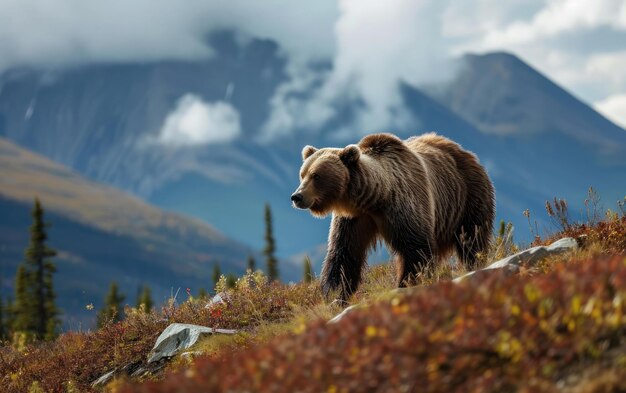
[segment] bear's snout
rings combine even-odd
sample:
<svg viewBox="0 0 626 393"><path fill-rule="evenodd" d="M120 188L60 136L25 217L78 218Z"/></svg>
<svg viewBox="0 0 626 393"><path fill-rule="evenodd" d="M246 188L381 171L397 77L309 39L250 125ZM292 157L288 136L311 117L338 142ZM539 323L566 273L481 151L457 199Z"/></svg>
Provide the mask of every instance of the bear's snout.
<svg viewBox="0 0 626 393"><path fill-rule="evenodd" d="M291 201L295 202L293 203L298 203L302 201L303 199L303 198L302 194L298 193L293 193L291 197Z"/></svg>
<svg viewBox="0 0 626 393"><path fill-rule="evenodd" d="M295 192L295 193L291 195L291 201L292 201L294 206L298 208L306 208L303 206L303 202L304 198L302 194L298 192Z"/></svg>

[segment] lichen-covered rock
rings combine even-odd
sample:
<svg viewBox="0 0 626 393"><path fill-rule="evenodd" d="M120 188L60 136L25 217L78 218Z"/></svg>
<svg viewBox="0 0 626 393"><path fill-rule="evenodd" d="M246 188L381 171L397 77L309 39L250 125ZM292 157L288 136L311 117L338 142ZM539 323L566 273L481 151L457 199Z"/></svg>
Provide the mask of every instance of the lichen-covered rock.
<svg viewBox="0 0 626 393"><path fill-rule="evenodd" d="M160 360L170 358L184 350L189 348L197 342L200 337L216 333L227 334L234 334L237 330L223 329L217 329L196 325L175 323L168 326L157 339L155 345L149 355L148 364L156 362Z"/></svg>
<svg viewBox="0 0 626 393"><path fill-rule="evenodd" d="M523 263L531 266L536 264L543 259L549 256L561 254L578 248L578 242L574 239L569 237L563 238L553 243L549 246L539 246L531 248L495 262L485 268L476 271L470 272L453 280L456 283L471 277L474 278L477 273L485 272L495 269L504 269L509 273L517 273Z"/></svg>

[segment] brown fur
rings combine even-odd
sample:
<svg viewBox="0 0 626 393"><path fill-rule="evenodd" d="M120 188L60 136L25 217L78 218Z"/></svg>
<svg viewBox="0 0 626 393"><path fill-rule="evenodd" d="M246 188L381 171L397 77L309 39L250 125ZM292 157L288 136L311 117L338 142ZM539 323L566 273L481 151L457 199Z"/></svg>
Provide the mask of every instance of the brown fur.
<svg viewBox="0 0 626 393"><path fill-rule="evenodd" d="M426 270L454 250L470 269L475 267L476 255L487 247L494 218L494 190L486 172L475 156L450 140L432 133L402 141L392 134L375 134L364 137L358 145L350 145L343 149L332 148L318 149L308 146L302 150L303 161L300 186L296 192L302 199L295 202L297 207L309 209L316 217L333 213L328 242L328 251L322 271L322 287L325 293L337 290L344 302L358 287L368 250L380 239L385 241L396 260L398 286L410 285L417 274Z"/></svg>

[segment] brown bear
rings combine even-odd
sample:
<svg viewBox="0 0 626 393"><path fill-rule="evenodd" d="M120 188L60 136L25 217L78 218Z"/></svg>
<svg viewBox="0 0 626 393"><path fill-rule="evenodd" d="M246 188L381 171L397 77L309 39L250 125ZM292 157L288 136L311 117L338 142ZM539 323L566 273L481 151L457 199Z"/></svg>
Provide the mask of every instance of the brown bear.
<svg viewBox="0 0 626 393"><path fill-rule="evenodd" d="M391 134L373 134L365 137L356 145L349 145L344 148L315 148L307 145L302 151L303 164L300 171L300 185L291 197L294 206L301 209L309 209L314 216L322 217L332 213L327 253L321 275L321 285L326 296L337 290L341 300L346 301L358 287L368 251L380 240L384 241L396 260L398 286L411 285L417 274L431 269L433 265L454 251L470 269L475 267L477 254L487 248L493 224L495 207L493 186L486 172L475 155L447 138L430 133L404 141Z"/></svg>

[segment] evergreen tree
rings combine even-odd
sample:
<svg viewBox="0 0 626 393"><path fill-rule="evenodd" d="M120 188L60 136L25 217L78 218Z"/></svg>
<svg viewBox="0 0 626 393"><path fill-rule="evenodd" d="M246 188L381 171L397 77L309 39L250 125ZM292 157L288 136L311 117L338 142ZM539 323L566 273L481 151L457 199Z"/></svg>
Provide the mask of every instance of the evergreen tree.
<svg viewBox="0 0 626 393"><path fill-rule="evenodd" d="M204 288L200 288L198 292L198 298L204 300L208 298L208 294L206 289Z"/></svg>
<svg viewBox="0 0 626 393"><path fill-rule="evenodd" d="M6 340L8 333L6 326L5 313L5 307L3 299L1 293L0 294L0 342Z"/></svg>
<svg viewBox="0 0 626 393"><path fill-rule="evenodd" d="M247 269L253 272L256 270L256 262L253 256L249 254L247 264Z"/></svg>
<svg viewBox="0 0 626 393"><path fill-rule="evenodd" d="M218 263L216 263L213 268L212 278L214 286L215 287L219 281L219 280L221 276L221 271L220 267Z"/></svg>
<svg viewBox="0 0 626 393"><path fill-rule="evenodd" d="M272 223L272 216L270 206L266 202L265 207L265 242L266 244L263 252L266 258L267 270L267 274L270 281L278 280L279 276L277 260L275 256L275 241L273 236Z"/></svg>
<svg viewBox="0 0 626 393"><path fill-rule="evenodd" d="M104 307L99 312L97 316L97 323L98 327L102 327L111 322L117 322L122 320L122 303L125 299L125 295L119 293L118 286L115 282L112 282L108 293L105 298Z"/></svg>
<svg viewBox="0 0 626 393"><path fill-rule="evenodd" d="M14 319L14 329L25 334L30 338L50 340L56 336L58 327L60 323L58 316L59 312L55 303L56 296L53 287L53 281L52 276L56 269L50 258L56 255L56 251L46 245L47 236L46 229L47 225L43 219L44 211L38 199L36 198L32 212L33 222L30 228L30 242L25 251L25 259L18 267L16 278L16 297L13 309Z"/></svg>
<svg viewBox="0 0 626 393"><path fill-rule="evenodd" d="M309 283L313 280L314 276L310 259L307 255L304 259L304 267L303 280L305 283Z"/></svg>
<svg viewBox="0 0 626 393"><path fill-rule="evenodd" d="M226 275L226 286L227 288L232 289L236 287L237 278L234 274L230 273Z"/></svg>
<svg viewBox="0 0 626 393"><path fill-rule="evenodd" d="M12 310L14 317L12 326L14 331L26 332L31 324L29 318L30 314L21 311L30 308L28 295L27 290L27 283L26 270L23 264L18 265L15 282L15 300L12 307Z"/></svg>
<svg viewBox="0 0 626 393"><path fill-rule="evenodd" d="M147 313L149 313L152 309L153 305L153 301L151 296L151 292L150 288L146 285L142 286L142 287L137 299L137 307L139 310L143 304L143 310Z"/></svg>

